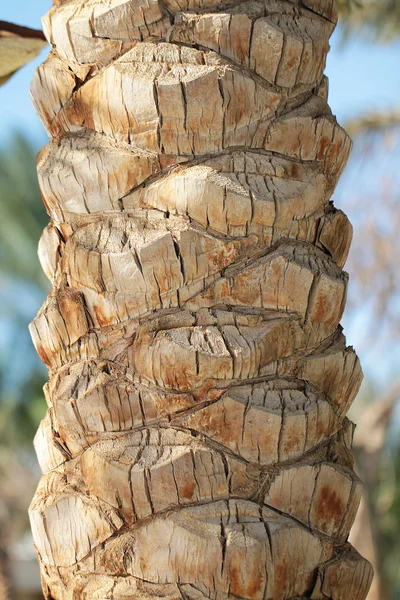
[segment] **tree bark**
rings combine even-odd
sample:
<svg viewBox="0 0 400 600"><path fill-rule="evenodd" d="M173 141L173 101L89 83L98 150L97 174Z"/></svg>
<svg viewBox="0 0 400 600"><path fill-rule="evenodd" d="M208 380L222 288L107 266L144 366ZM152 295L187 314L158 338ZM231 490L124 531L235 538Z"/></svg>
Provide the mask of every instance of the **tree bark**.
<svg viewBox="0 0 400 600"><path fill-rule="evenodd" d="M39 257L55 287L31 326L33 341L51 376L45 388L49 409L34 442L44 474L29 512L48 600L137 598L285 600L294 599L365 600L373 570L346 541L361 496L361 484L353 470L351 451L353 426L345 416L363 378L357 355L347 347L339 323L345 303L347 276L343 271L353 230L345 215L328 201L348 158L351 142L326 105L327 83L323 70L336 15L332 0L221 2L217 0L59 0L44 19L44 30L54 50L37 72L32 87L33 101L52 139L37 159L42 196L51 218L39 245Z"/></svg>

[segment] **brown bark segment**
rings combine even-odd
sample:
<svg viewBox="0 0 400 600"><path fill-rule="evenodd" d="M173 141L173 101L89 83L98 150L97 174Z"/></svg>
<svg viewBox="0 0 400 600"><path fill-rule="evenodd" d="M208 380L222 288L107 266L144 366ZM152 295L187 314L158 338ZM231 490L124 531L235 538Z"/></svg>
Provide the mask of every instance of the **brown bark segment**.
<svg viewBox="0 0 400 600"><path fill-rule="evenodd" d="M34 442L44 474L29 512L48 600L152 598L234 600L365 599L372 576L370 566L346 542L361 496L361 484L353 470L351 447L353 427L345 416L363 377L355 351L347 347L339 325L346 298L347 276L343 271L353 231L345 215L333 207L329 199L347 160L351 142L326 105L327 83L322 74L336 15L332 0L231 2L176 0L57 1L43 22L53 50L32 81L33 102L52 139L38 157L39 182L51 220L40 241L39 257L55 287L31 326L33 340L51 375L45 389L49 409Z"/></svg>

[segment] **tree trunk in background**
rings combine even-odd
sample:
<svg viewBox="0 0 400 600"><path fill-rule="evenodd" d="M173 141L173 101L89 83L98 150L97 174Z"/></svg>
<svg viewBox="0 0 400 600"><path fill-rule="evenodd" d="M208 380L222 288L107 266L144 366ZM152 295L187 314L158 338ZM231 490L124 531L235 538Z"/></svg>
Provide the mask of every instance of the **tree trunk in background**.
<svg viewBox="0 0 400 600"><path fill-rule="evenodd" d="M8 594L7 577L1 572L0 573L0 596L1 600L7 600L8 596Z"/></svg>
<svg viewBox="0 0 400 600"><path fill-rule="evenodd" d="M0 547L0 600L8 600L9 580L9 574L8 570L9 566L9 560L5 548ZM3 523L2 525L1 531L3 531ZM2 546L6 546L3 543Z"/></svg>
<svg viewBox="0 0 400 600"><path fill-rule="evenodd" d="M357 470L364 480L364 493L358 514L351 532L350 541L361 548L373 567L375 576L368 595L368 600L393 600L393 594L388 583L383 561L382 550L382 528L381 523L382 515L378 509L375 490L379 489L380 470L382 466L382 457L388 435L388 431L393 418L397 402L400 396L400 382L396 380L387 393L383 396L376 398L369 406L363 407L354 441Z"/></svg>
<svg viewBox="0 0 400 600"><path fill-rule="evenodd" d="M44 201L52 220L41 238L39 253L44 268L55 287L30 327L34 343L51 376L45 388L49 409L34 442L44 474L29 512L48 600L141 598L282 600L299 599L365 600L371 581L372 569L346 541L360 500L361 484L352 468L351 446L353 427L345 416L363 377L353 348L347 348L339 324L345 302L347 275L342 271L352 236L346 216L328 201L346 162L352 144L326 105L327 85L323 69L336 14L332 0L231 2L184 0L59 0L44 19L45 32L54 49L36 73L32 89L35 106L53 139L38 157L39 179Z"/></svg>

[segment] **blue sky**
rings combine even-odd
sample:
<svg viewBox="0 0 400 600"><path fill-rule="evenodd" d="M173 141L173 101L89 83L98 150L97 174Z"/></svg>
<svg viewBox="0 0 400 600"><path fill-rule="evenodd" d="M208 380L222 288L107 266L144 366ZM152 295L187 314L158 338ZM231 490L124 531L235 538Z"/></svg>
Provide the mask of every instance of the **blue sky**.
<svg viewBox="0 0 400 600"><path fill-rule="evenodd" d="M400 42L381 45L357 38L343 44L340 30L336 31L331 40L332 49L327 63L327 74L330 80L330 106L341 122L359 113L398 105L400 96L400 78L399 74L400 56ZM39 57L24 68L0 89L0 113L2 117L0 132L0 144L3 145L16 129L24 130L35 142L38 148L45 143L46 135L31 105L29 94L29 86L35 68L44 58L48 50L46 48ZM0 19L7 20L39 29L41 16L47 11L52 4L51 0L16 0L0 7ZM358 314L356 319L348 313L344 320L350 343L362 346L363 331L366 327L365 316ZM367 356L362 357L365 366L372 377L379 379L388 375L388 369L392 370L395 365L390 365L372 352ZM351 186L342 184L335 195L337 205L343 205L343 194L352 194ZM355 181L354 185L360 194L360 185Z"/></svg>

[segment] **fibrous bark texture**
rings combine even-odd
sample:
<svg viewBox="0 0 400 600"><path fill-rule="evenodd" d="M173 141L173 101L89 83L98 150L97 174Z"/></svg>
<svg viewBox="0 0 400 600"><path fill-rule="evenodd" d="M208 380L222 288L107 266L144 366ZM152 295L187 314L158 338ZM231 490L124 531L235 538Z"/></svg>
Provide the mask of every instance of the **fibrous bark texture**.
<svg viewBox="0 0 400 600"><path fill-rule="evenodd" d="M51 220L41 239L38 255L55 288L31 325L32 338L51 375L45 388L49 409L34 442L44 474L29 511L47 599L284 600L365 600L371 580L371 568L346 541L361 495L361 484L353 470L351 447L353 426L345 417L362 378L358 358L346 344L339 325L345 302L347 277L343 271L352 232L346 216L329 201L352 145L326 105L327 82L322 73L336 16L333 0L268 0L220 2L215 0L59 0L43 21L53 51L37 72L32 86L33 100L52 140L38 157L39 183Z"/></svg>

